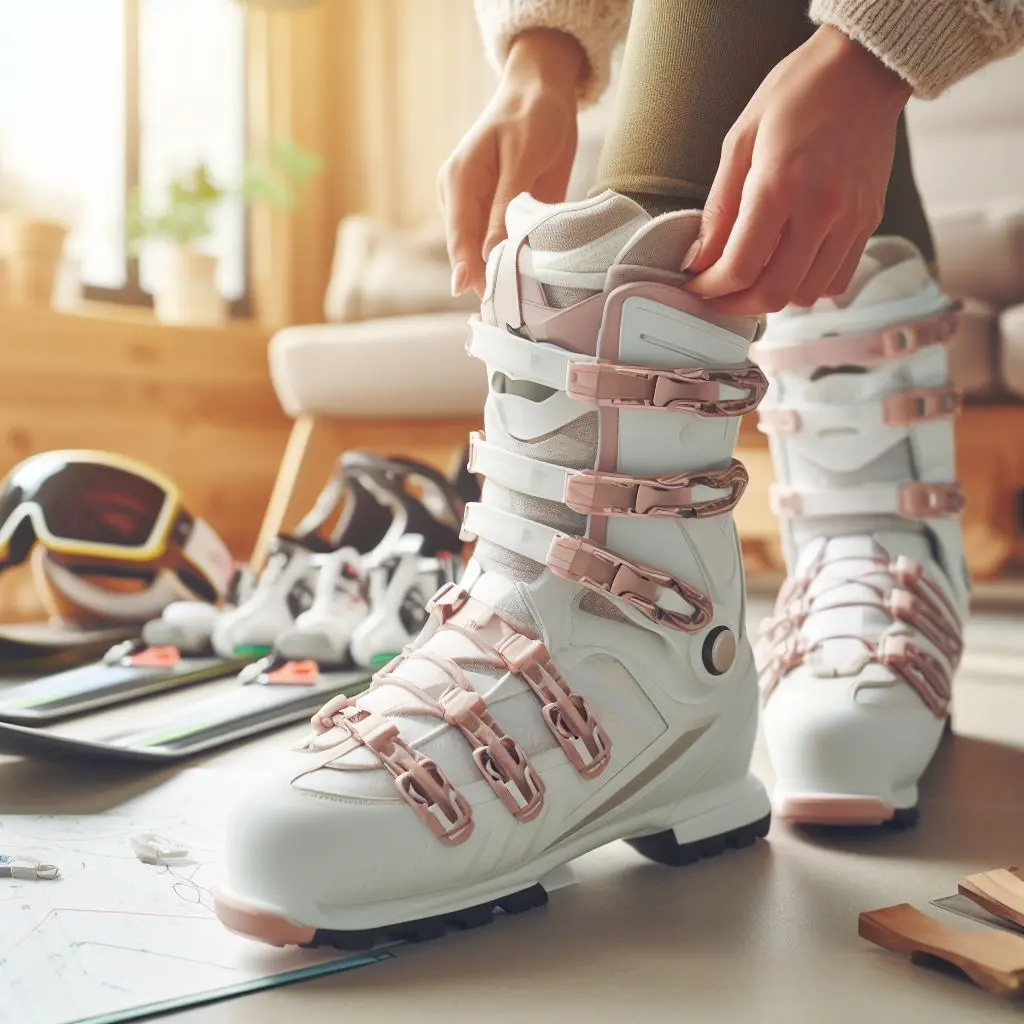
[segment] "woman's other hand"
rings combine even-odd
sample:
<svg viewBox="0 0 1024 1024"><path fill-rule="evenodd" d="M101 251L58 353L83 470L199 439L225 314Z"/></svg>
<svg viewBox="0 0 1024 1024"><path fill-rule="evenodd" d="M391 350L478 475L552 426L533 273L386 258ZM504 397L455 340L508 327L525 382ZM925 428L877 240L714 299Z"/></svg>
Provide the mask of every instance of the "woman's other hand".
<svg viewBox="0 0 1024 1024"><path fill-rule="evenodd" d="M484 266L487 253L505 237L505 208L516 195L526 191L545 203L564 200L577 146L577 96L579 83L587 68L583 49L569 34L538 28L522 33L513 41L496 94L439 172L439 191L445 219L448 252L451 263L453 296L471 289L482 295L484 287Z"/></svg>
<svg viewBox="0 0 1024 1024"><path fill-rule="evenodd" d="M848 287L866 244L880 222L893 161L898 118L912 92L909 86L865 49L832 27L822 27L802 46L773 68L725 139L721 162L706 205L699 246L688 267L699 274L687 288L726 312L754 315L777 311L791 303L808 306L823 296L840 294Z"/></svg>

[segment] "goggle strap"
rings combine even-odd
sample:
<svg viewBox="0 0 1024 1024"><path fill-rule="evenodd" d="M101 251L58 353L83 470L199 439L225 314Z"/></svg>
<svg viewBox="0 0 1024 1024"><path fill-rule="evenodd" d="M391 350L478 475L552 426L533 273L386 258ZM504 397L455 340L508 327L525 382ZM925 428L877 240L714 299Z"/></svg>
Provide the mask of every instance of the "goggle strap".
<svg viewBox="0 0 1024 1024"><path fill-rule="evenodd" d="M235 562L229 550L219 536L205 520L197 518L194 522L187 541L182 550L183 557L208 579L217 592L218 596L223 597L228 593L236 570Z"/></svg>

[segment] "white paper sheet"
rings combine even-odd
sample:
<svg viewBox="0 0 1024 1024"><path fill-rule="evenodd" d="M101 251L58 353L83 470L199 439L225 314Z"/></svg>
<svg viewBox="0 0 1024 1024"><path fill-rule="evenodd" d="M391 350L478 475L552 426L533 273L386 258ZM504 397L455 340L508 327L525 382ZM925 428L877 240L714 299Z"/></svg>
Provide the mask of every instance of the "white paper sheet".
<svg viewBox="0 0 1024 1024"><path fill-rule="evenodd" d="M0 880L0 1024L61 1024L131 1020L160 1008L181 1007L374 962L390 955L384 951L352 958L334 951L276 950L228 933L213 914L211 891L221 880L221 826L224 808L237 789L238 776L194 768L107 813L88 816L0 815L0 854L27 856L59 866L62 877L56 881ZM150 831L188 849L189 861L170 867L144 864L133 851L130 839Z"/></svg>

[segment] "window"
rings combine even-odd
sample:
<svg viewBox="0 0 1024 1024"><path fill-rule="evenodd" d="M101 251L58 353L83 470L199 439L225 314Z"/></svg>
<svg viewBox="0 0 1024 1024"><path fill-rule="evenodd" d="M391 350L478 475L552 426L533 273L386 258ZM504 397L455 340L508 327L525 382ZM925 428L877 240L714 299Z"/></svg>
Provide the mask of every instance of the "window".
<svg viewBox="0 0 1024 1024"><path fill-rule="evenodd" d="M68 249L78 263L89 296L145 304L159 268L159 247L147 246L140 260L131 257L125 246L125 216L129 197L137 188L144 206L159 204L168 180L204 162L216 182L232 186L242 179L245 157L245 62L244 5L234 0L0 0L0 205L12 205L69 222L73 228ZM227 200L218 211L214 234L204 248L219 257L220 290L231 300L242 300L245 292L245 222L240 203Z"/></svg>

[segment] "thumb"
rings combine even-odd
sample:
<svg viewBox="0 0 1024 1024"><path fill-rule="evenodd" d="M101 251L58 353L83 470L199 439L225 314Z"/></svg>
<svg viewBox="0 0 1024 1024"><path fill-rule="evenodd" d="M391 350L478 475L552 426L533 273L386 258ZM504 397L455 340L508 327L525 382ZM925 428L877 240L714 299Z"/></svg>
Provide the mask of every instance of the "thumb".
<svg viewBox="0 0 1024 1024"><path fill-rule="evenodd" d="M682 269L697 274L708 268L721 258L740 209L744 184L751 165L754 135L739 135L736 140L728 137L722 148L722 157L705 205L699 237L684 258Z"/></svg>

